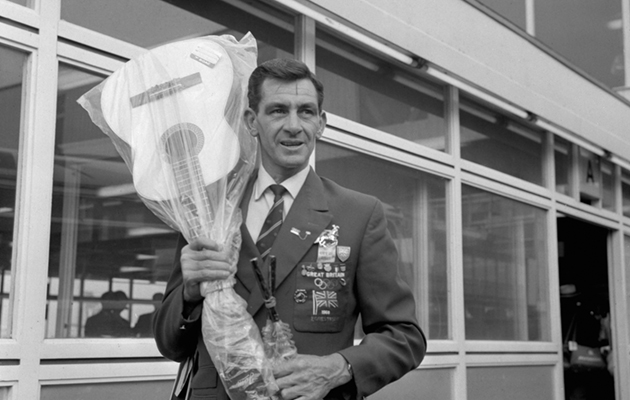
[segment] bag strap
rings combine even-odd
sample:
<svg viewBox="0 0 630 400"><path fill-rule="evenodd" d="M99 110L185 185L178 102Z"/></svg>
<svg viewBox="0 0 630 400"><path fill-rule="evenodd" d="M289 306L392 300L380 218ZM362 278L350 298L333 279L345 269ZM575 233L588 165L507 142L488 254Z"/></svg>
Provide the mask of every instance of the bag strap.
<svg viewBox="0 0 630 400"><path fill-rule="evenodd" d="M185 397L182 399L189 399L191 391L192 383L193 372L194 366L197 360L197 356L198 352L196 350L194 355L189 357L184 361L180 363L177 375L175 380L173 386L171 393L171 399L181 398L182 391L186 389Z"/></svg>

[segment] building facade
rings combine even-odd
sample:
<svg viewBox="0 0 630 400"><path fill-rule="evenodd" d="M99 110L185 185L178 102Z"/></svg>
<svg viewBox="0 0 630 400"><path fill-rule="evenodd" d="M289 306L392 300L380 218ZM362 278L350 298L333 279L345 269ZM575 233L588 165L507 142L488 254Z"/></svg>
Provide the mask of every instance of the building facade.
<svg viewBox="0 0 630 400"><path fill-rule="evenodd" d="M369 398L378 399L563 399L575 386L571 371L565 368L562 349L574 315L584 309L598 324L594 345L610 346L609 369L584 376L601 384L597 398L630 399L630 264L630 0L605 0L594 9L584 2L466 0L109 0L0 0L0 221L0 400L167 398L178 365L163 359L139 320L155 309L172 267L177 234L152 215L136 196L128 169L110 142L75 100L130 59L155 46L187 37L230 34L239 39L249 31L257 38L260 62L275 57L296 57L308 63L325 85L328 125L311 161L318 173L351 188L378 196L385 205L390 229L399 249L403 273L416 294L418 317L428 338L428 355L419 368ZM85 328L89 319L110 308L125 327L100 336Z"/></svg>

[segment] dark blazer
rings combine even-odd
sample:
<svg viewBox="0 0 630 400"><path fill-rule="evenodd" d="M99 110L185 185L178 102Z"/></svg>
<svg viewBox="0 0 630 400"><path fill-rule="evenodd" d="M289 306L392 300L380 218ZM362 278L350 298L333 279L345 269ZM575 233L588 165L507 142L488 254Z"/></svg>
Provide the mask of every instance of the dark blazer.
<svg viewBox="0 0 630 400"><path fill-rule="evenodd" d="M398 271L398 252L388 231L382 204L376 198L344 188L325 178L320 178L311 170L284 222L272 249L277 261L276 308L281 319L291 325L294 341L300 354L326 355L340 352L352 365L354 380L331 392L326 399L363 398L402 376L419 365L426 351L426 342L415 317L415 303L411 290ZM158 347L165 357L180 362L199 350L192 386L192 399L228 399L204 345L201 333L201 303L192 310L184 310L182 279L179 256L186 240L180 239L175 266L166 288L164 300L154 320L154 331ZM241 228L243 240L239 259L235 291L248 302L248 310L259 327L263 327L268 315L249 260L260 255L244 223ZM321 264L317 265L318 246L314 240L326 229L331 229L333 225L338 226L338 246L350 251L347 257L337 255L333 264L324 267L341 273L326 281L333 301L312 303L317 292L322 293L322 281L315 281L317 276L327 279ZM359 315L366 336L358 346L353 346L355 324ZM251 184L244 196L245 202L250 199Z"/></svg>

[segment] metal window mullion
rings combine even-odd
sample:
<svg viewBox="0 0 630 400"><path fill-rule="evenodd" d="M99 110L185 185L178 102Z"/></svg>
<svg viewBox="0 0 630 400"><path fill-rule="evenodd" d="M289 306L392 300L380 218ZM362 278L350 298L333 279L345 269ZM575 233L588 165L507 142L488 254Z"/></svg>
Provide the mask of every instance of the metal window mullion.
<svg viewBox="0 0 630 400"><path fill-rule="evenodd" d="M13 398L26 400L39 399L40 355L43 347L45 331L46 288L47 283L54 157L58 64L56 50L57 32L60 10L60 0L47 0L40 3L40 19L38 47L30 58L26 69L20 135L18 174L16 197L16 217L14 235L13 271L15 275L12 289L13 305L13 323L12 331L20 349L18 382L12 394Z"/></svg>
<svg viewBox="0 0 630 400"><path fill-rule="evenodd" d="M628 302L627 296L628 292L627 282L628 267L625 263L625 237L623 231L623 224L619 223L619 229L611 232L609 241L608 252L609 258L608 272L611 330L612 334L611 343L615 368L615 388L617 399L630 399L630 388L625 377L630 375L630 355L627 343L629 335L628 329L630 329Z"/></svg>
<svg viewBox="0 0 630 400"><path fill-rule="evenodd" d="M622 16L622 36L623 44L624 66L624 76L625 74L624 84L625 88L630 87L630 0L621 0Z"/></svg>
<svg viewBox="0 0 630 400"><path fill-rule="evenodd" d="M451 317L449 321L449 332L457 347L457 363L454 376L453 398L467 400L467 385L465 321L464 279L463 258L462 197L462 181L460 147L459 91L456 87L448 85L445 90L446 152L452 155L454 166L454 177L447 182L446 194L447 252L447 280L449 287L447 299Z"/></svg>

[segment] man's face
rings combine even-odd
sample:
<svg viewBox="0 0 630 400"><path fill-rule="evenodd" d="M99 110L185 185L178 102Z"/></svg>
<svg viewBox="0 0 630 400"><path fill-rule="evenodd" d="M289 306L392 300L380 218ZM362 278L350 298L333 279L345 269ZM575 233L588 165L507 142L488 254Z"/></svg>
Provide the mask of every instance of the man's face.
<svg viewBox="0 0 630 400"><path fill-rule="evenodd" d="M307 166L311 154L314 148L316 139L321 137L326 121L325 113L319 110L316 90L313 84L309 79L287 82L274 79L266 79L263 83L261 89L261 99L257 113L250 109L246 113L246 120L252 135L258 137L263 165L276 182L280 182L290 177Z"/></svg>

